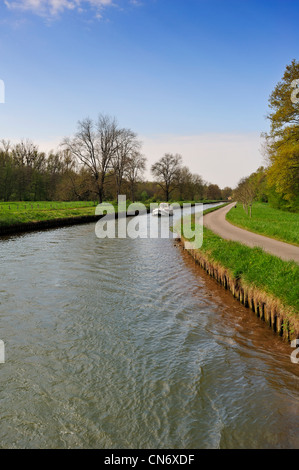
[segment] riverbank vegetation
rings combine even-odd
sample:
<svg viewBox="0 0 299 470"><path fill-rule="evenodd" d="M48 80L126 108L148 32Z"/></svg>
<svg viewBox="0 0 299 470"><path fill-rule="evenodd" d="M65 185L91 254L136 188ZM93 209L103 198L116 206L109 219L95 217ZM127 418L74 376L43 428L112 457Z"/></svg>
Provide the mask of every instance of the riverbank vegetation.
<svg viewBox="0 0 299 470"><path fill-rule="evenodd" d="M299 246L299 213L286 212L272 207L268 203L254 202L252 208L252 218L248 217L247 213L243 209L242 204L237 204L236 208L231 210L227 213L226 218L229 222L237 226L256 233L280 240L281 241Z"/></svg>
<svg viewBox="0 0 299 470"><path fill-rule="evenodd" d="M299 268L297 263L284 261L279 258L266 253L260 248L251 248L236 242L224 240L204 227L204 241L201 249L188 250L197 262L213 277L227 289L245 306L250 308L276 332L287 340L291 340L299 337L299 294L298 290Z"/></svg>
<svg viewBox="0 0 299 470"><path fill-rule="evenodd" d="M230 271L233 278L237 279L245 285L256 287L277 298L285 305L294 308L299 313L299 288L298 284L299 274L299 267L297 263L290 261L284 261L277 257L267 253L258 247L252 248L246 246L241 243L225 240L204 227L203 245L201 251L208 255L209 259L217 262Z"/></svg>
<svg viewBox="0 0 299 470"><path fill-rule="evenodd" d="M95 216L95 210L98 203L97 201L76 201L62 202L58 201L54 202L47 201L25 202L16 202L0 203L0 228L9 227L22 224L34 224L39 222L52 221L57 219L80 218L88 216ZM118 212L118 204L116 200L108 202L113 205L116 213ZM146 201L142 203L149 210L152 201ZM176 201L182 205L185 203L192 203L195 201ZM204 203L210 203L219 202L214 200L205 200ZM127 199L126 204L127 208L132 202ZM136 202L136 211L139 204Z"/></svg>
<svg viewBox="0 0 299 470"><path fill-rule="evenodd" d="M182 156L178 157L174 170L167 173L166 178L171 174L171 179L167 187L167 193L158 175L153 171L157 181L144 181L143 176L146 166L146 159L141 153L141 143L133 131L119 127L115 119L100 115L97 121L87 119L78 122L78 127L74 136L64 139L58 152L42 153L33 142L26 140L14 145L2 139L0 150L0 227L41 222L95 215L95 206L103 201L110 202L117 208L117 199L120 194L127 196L127 205L135 201L141 202L149 208L150 203L158 203L166 199L175 202L211 202L227 199L232 193L232 189L227 187L222 190L216 185L205 182L201 176L192 173L183 163ZM160 161L176 158L167 153Z"/></svg>
<svg viewBox="0 0 299 470"><path fill-rule="evenodd" d="M237 298L246 306L254 310L259 317L264 320L276 331L287 339L299 336L299 265L291 261L286 261L265 252L260 247L251 248L237 242L225 240L204 227L203 232L203 243L200 249L188 250L195 259L208 273L219 281ZM192 229L195 229L195 220L193 216Z"/></svg>
<svg viewBox="0 0 299 470"><path fill-rule="evenodd" d="M120 128L114 118L100 115L96 121L85 119L78 122L77 130L72 137L65 138L58 150L47 153L39 150L38 146L27 139L15 144L2 140L0 144L0 200L5 202L14 201L110 201L116 199L120 193L132 201L151 202L158 202L165 199L201 201L208 199L218 200L227 199L232 193L232 189L226 186L222 191L218 185L205 182L202 176L192 173L184 164L180 155L174 172L168 172L165 176L167 183L167 192L161 182L160 175L154 171L155 166L151 167L155 181L144 181L147 159L141 152L142 145L133 131L125 128ZM157 164L170 156L170 161L177 157L167 153Z"/></svg>
<svg viewBox="0 0 299 470"><path fill-rule="evenodd" d="M267 202L274 208L295 212L299 212L299 102L297 82L299 78L299 61L293 60L286 68L282 79L277 85L270 96L269 101L270 112L267 117L270 122L270 131L263 134L264 142L264 155L268 165L260 168L249 176L241 179L232 196L241 203L249 218L254 217L252 207L253 201Z"/></svg>
<svg viewBox="0 0 299 470"><path fill-rule="evenodd" d="M35 202L18 202L0 203L0 227L5 227L22 224L27 224L58 219L87 216L94 215L95 213L95 203L92 201L58 202L40 201Z"/></svg>
<svg viewBox="0 0 299 470"><path fill-rule="evenodd" d="M299 313L299 267L297 263L293 262L284 261L279 258L265 252L260 247L250 248L241 243L225 240L204 227L203 244L200 250L208 256L210 260L218 263L230 272L232 277L244 285L249 286L253 286L278 299L286 306L291 307Z"/></svg>

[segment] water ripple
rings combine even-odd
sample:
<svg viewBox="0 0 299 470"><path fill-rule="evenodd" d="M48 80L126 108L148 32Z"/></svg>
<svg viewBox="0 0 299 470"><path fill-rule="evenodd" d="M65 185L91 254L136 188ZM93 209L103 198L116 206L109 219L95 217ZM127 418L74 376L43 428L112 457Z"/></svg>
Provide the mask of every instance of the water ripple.
<svg viewBox="0 0 299 470"><path fill-rule="evenodd" d="M1 376L0 397L1 402L0 435L2 448L165 448L298 447L297 426L299 411L298 395L299 379L298 365L290 363L289 347L212 280L171 240L99 240L94 236L94 224L89 224L7 238L0 242L1 276L0 303L0 336L6 343L7 361L0 369Z"/></svg>

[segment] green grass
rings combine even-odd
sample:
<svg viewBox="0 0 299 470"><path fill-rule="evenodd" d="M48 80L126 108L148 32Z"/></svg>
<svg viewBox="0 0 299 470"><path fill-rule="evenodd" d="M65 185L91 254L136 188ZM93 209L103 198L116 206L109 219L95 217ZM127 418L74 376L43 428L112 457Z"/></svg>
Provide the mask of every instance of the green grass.
<svg viewBox="0 0 299 470"><path fill-rule="evenodd" d="M226 219L231 223L237 226L253 232L267 236L276 239L299 246L299 213L292 213L273 208L265 203L254 203L252 209L252 218L250 218L244 210L241 204L237 204L237 208L232 208L227 214Z"/></svg>
<svg viewBox="0 0 299 470"><path fill-rule="evenodd" d="M18 224L29 223L52 220L56 219L78 217L95 215L95 210L98 203L91 201L54 202L41 201L39 202L22 202L0 203L0 227L11 226ZM115 208L117 213L117 201L110 202ZM131 202L127 201L127 207ZM149 205L145 203L146 207Z"/></svg>
<svg viewBox="0 0 299 470"><path fill-rule="evenodd" d="M95 209L98 202L88 201L77 201L65 202L55 201L19 202L0 202L0 227L3 227L36 222L65 218L79 217L86 216L95 215ZM115 208L117 213L117 201L110 202ZM150 203L145 201L144 205L148 208L150 207ZM128 200L127 200L127 207L132 203ZM182 204L184 202L177 201Z"/></svg>
<svg viewBox="0 0 299 470"><path fill-rule="evenodd" d="M278 298L286 305L292 307L299 313L299 265L294 262L288 262L264 252L259 248L251 248L236 242L228 241L223 239L204 227L203 245L200 250L208 255L210 259L219 263L236 277L241 279L248 284L253 285ZM91 202L26 202L0 203L0 226L68 217L91 215L95 214L95 204ZM291 226L291 219L296 227L296 214L291 214L266 207L260 208L273 216L273 211L278 212L282 221L288 219ZM293 234L293 229L286 224L282 224L285 228L286 233ZM203 212L207 213L216 210L220 207L215 207ZM258 212L259 206L266 206L256 204L253 209ZM230 211L243 211L242 207Z"/></svg>
<svg viewBox="0 0 299 470"><path fill-rule="evenodd" d="M0 202L0 213L3 211L11 211L16 212L28 210L48 210L56 208L57 209L92 207L97 203L93 201L41 201L15 201L11 202Z"/></svg>
<svg viewBox="0 0 299 470"><path fill-rule="evenodd" d="M214 260L230 271L234 277L239 278L247 285L252 285L281 300L283 304L292 307L299 313L299 265L291 261L286 261L265 252L260 247L251 248L237 242L229 241L223 239L204 227L203 238L203 244L200 250L208 255L210 259Z"/></svg>
<svg viewBox="0 0 299 470"><path fill-rule="evenodd" d="M295 312L299 314L299 265L292 261L286 261L265 252L260 247L251 248L238 242L224 240L213 232L204 227L203 230L203 244L199 251L205 254L210 260L218 263L230 272L232 276L239 279L245 284L249 286L253 286L278 299L286 306L291 307ZM204 211L204 214L218 209L218 207ZM192 228L194 231L194 217Z"/></svg>
<svg viewBox="0 0 299 470"><path fill-rule="evenodd" d="M0 203L0 226L11 226L17 224L37 222L55 219L89 215L93 215L95 212L95 203L91 201L59 202L47 202L42 201L40 202L20 202Z"/></svg>

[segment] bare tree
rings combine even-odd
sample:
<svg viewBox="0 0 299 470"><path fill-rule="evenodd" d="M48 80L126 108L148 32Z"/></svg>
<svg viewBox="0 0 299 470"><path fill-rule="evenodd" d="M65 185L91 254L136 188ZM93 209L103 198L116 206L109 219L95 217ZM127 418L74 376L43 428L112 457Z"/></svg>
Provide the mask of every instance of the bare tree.
<svg viewBox="0 0 299 470"><path fill-rule="evenodd" d="M118 127L115 118L111 118L108 116L100 115L98 121L97 126L97 130L99 138L100 144L100 173L99 196L99 200L101 204L104 194L104 184L107 173L111 166L112 159L116 153L119 145L119 137L122 131Z"/></svg>
<svg viewBox="0 0 299 470"><path fill-rule="evenodd" d="M157 162L151 167L151 171L157 180L157 184L163 189L167 202L169 199L169 197L174 188L178 185L178 181L181 168L182 160L181 155L177 154L173 155L167 153Z"/></svg>
<svg viewBox="0 0 299 470"><path fill-rule="evenodd" d="M0 198L4 198L4 201L8 201L13 191L14 181L15 183L15 177L12 158L10 150L11 146L10 142L3 139L0 143L1 143L2 147L0 147Z"/></svg>
<svg viewBox="0 0 299 470"><path fill-rule="evenodd" d="M190 194L190 189L191 185L192 175L188 167L184 166L179 170L178 175L178 182L179 198L181 201L187 198Z"/></svg>
<svg viewBox="0 0 299 470"><path fill-rule="evenodd" d="M12 154L13 152L13 157L18 166L22 167L26 166L28 167L32 167L38 155L38 146L36 145L31 141L27 139L26 141L22 140L19 144L17 144L13 147Z"/></svg>
<svg viewBox="0 0 299 470"><path fill-rule="evenodd" d="M89 117L83 120L78 122L78 130L73 138L65 138L62 144L79 162L89 169L94 179L96 190L100 204L103 200L104 194L104 186L107 174L111 166L111 161L117 150L119 144L117 139L121 131L119 130L115 119L108 116L100 115L96 124Z"/></svg>
<svg viewBox="0 0 299 470"><path fill-rule="evenodd" d="M12 155L14 163L18 169L17 183L17 187L18 197L21 200L28 196L31 191L30 184L32 180L34 166L38 163L39 155L38 146L33 143L32 141L27 139L28 140L21 140L21 142L17 144L12 147Z"/></svg>
<svg viewBox="0 0 299 470"><path fill-rule="evenodd" d="M202 200L204 195L204 184L203 180L201 176L197 174L192 174L191 179L190 191L191 193L191 200L196 200L194 199L201 200Z"/></svg>
<svg viewBox="0 0 299 470"><path fill-rule="evenodd" d="M7 154L8 154L11 148L11 142L8 140L2 139L0 142L2 146L2 149L0 149L1 151L3 148L3 151Z"/></svg>
<svg viewBox="0 0 299 470"><path fill-rule="evenodd" d="M238 201L242 203L243 205L244 210L252 217L252 205L256 195L256 189L254 183L250 177L243 177L239 182L237 187L234 191L234 194Z"/></svg>
<svg viewBox="0 0 299 470"><path fill-rule="evenodd" d="M125 176L128 182L130 187L131 197L132 202L135 202L135 197L136 185L140 180L142 175L146 168L146 158L137 151L134 151L128 159L125 170Z"/></svg>
<svg viewBox="0 0 299 470"><path fill-rule="evenodd" d="M111 161L115 180L116 188L116 196L118 197L120 193L123 181L126 171L132 169L132 164L136 163L136 159L131 160L139 151L141 147L141 143L137 140L137 136L134 132L129 129L122 129L117 137L117 144L115 153Z"/></svg>

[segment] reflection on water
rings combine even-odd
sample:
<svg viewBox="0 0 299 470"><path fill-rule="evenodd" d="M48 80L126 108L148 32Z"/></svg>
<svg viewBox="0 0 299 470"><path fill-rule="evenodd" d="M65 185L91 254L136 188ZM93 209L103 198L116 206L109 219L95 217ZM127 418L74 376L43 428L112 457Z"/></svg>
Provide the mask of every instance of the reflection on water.
<svg viewBox="0 0 299 470"><path fill-rule="evenodd" d="M94 223L8 238L0 242L0 337L6 344L6 364L0 364L1 383L0 440L2 448L190 448L299 447L298 429L299 405L298 397L299 365L290 362L290 348L248 310L243 307L199 268L183 249L168 239L98 239L94 233Z"/></svg>

